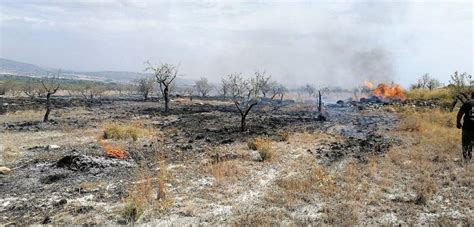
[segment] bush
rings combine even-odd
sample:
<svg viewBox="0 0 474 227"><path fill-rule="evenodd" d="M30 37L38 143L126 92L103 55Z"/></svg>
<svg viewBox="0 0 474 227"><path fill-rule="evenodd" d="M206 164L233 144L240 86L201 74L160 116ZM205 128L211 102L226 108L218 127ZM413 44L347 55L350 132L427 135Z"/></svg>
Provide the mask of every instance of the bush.
<svg viewBox="0 0 474 227"><path fill-rule="evenodd" d="M250 139L247 143L248 148L252 150L258 151L262 159L262 161L269 160L274 156L274 152L271 145L271 140L267 138L262 137L258 137L256 138Z"/></svg>
<svg viewBox="0 0 474 227"><path fill-rule="evenodd" d="M249 140L248 139L247 145L249 149L254 150L260 150L262 147L267 146L271 143L271 140L267 138L261 137L256 137L258 138L253 138Z"/></svg>
<svg viewBox="0 0 474 227"><path fill-rule="evenodd" d="M262 159L262 161L269 160L273 158L274 154L273 150L272 150L271 146L264 146L260 148L259 153Z"/></svg>
<svg viewBox="0 0 474 227"><path fill-rule="evenodd" d="M123 211L122 216L124 218L130 223L136 222L143 212L139 205L135 203L131 202L129 202Z"/></svg>
<svg viewBox="0 0 474 227"><path fill-rule="evenodd" d="M138 125L134 124L130 125L126 125L117 123L112 123L105 125L103 132L103 139L116 139L121 140L132 139L133 141L137 141L139 137L149 134L148 130L143 129Z"/></svg>
<svg viewBox="0 0 474 227"><path fill-rule="evenodd" d="M288 141L290 136L290 134L288 132L284 131L278 131L277 134L278 138L279 136L280 141Z"/></svg>

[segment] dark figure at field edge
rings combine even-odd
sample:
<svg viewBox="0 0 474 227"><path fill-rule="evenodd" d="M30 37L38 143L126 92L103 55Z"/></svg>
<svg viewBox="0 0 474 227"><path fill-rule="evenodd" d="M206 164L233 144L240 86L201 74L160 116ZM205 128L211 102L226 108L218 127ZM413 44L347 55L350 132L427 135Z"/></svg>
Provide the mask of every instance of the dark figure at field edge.
<svg viewBox="0 0 474 227"><path fill-rule="evenodd" d="M472 143L474 140L474 90L471 93L471 99L465 102L460 109L457 115L457 128L460 129L462 128L462 142L463 156L466 161L471 160L472 156ZM463 119L463 123L461 125L461 119Z"/></svg>

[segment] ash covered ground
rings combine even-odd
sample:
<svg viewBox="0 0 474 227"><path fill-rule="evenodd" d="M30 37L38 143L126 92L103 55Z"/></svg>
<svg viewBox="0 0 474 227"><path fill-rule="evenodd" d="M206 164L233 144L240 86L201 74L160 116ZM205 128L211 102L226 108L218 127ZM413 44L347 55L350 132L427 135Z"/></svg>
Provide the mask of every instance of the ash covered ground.
<svg viewBox="0 0 474 227"><path fill-rule="evenodd" d="M374 157L383 156L392 148L400 145L401 141L392 133L396 128L398 118L392 109L377 105L351 106L329 105L325 107L328 121L319 121L315 105L294 103L275 110L260 106L248 116L249 131L239 131L240 118L232 103L226 101L173 99L171 113L165 114L160 103L128 100L107 100L89 107L81 103L57 98L50 123L40 123L40 113L19 104L17 114L8 113L2 117L0 132L3 137L0 145L9 149L12 157L3 156L2 163L13 171L7 175L0 175L0 224L129 224L135 222L161 225L240 224L258 224L351 223L342 221L354 219L363 224L429 222L435 219L425 207L405 208L413 196L409 193L399 193L396 188L387 189L373 201L359 199L365 205L349 206L340 195L350 196L355 189L345 189L331 200L330 186L346 188L347 182L340 185L333 176L348 177L352 165L368 166ZM103 135L104 123L135 123L150 131L153 136L144 135L136 140L106 140L127 151L128 157L123 160L107 157L98 141ZM264 161L261 154L248 148L248 141L257 137L270 139L274 156ZM139 208L130 209L130 198L145 193L151 193L142 199ZM373 193L369 187L380 183L375 181L366 183L365 195ZM325 169L326 174L306 175L319 169ZM152 179L148 189L143 189L142 182ZM161 179L161 185L155 186L155 179ZM301 190L299 184L310 184ZM12 105L16 100L3 100ZM356 207L365 207L362 211Z"/></svg>

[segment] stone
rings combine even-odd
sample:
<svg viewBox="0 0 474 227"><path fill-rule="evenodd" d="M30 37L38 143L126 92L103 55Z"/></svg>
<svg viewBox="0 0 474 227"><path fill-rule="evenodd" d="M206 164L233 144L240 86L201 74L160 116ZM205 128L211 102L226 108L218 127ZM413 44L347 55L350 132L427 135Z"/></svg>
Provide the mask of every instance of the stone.
<svg viewBox="0 0 474 227"><path fill-rule="evenodd" d="M390 113L394 113L397 111L392 107L388 107L387 106L386 111Z"/></svg>
<svg viewBox="0 0 474 227"><path fill-rule="evenodd" d="M53 204L56 206L61 206L67 204L67 200L63 198L64 199L62 199L57 202Z"/></svg>
<svg viewBox="0 0 474 227"><path fill-rule="evenodd" d="M0 167L0 174L6 175L10 174L11 170L10 168L4 167Z"/></svg>
<svg viewBox="0 0 474 227"><path fill-rule="evenodd" d="M47 146L47 150L55 150L60 148L60 146L58 145L52 144L54 145L49 145Z"/></svg>
<svg viewBox="0 0 474 227"><path fill-rule="evenodd" d="M68 177L68 175L63 173L59 173L61 174L54 174L46 176L40 179L40 182L44 184L51 184L66 178Z"/></svg>
<svg viewBox="0 0 474 227"><path fill-rule="evenodd" d="M232 139L226 139L222 141L221 140L221 144L230 144L234 142L234 140Z"/></svg>
<svg viewBox="0 0 474 227"><path fill-rule="evenodd" d="M263 159L258 151L251 151L250 156L252 161L260 162L264 160Z"/></svg>
<svg viewBox="0 0 474 227"><path fill-rule="evenodd" d="M204 139L205 137L205 135L203 134L200 134L196 135L195 139L198 140Z"/></svg>

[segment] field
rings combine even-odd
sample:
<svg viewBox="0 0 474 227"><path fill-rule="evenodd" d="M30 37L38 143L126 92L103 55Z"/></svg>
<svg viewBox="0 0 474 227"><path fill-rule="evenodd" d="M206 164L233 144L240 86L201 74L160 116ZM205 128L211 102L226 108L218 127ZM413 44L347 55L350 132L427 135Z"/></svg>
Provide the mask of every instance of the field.
<svg viewBox="0 0 474 227"><path fill-rule="evenodd" d="M272 112L263 105L249 115L249 131L239 131L239 117L232 103L226 100L174 98L170 114L164 114L161 103L113 99L91 106L57 97L58 109L53 110L50 122L42 123L42 106L29 105L1 116L0 166L7 166L13 171L7 175L0 175L0 224L35 224L42 223L65 224L116 224L141 223L165 225L238 224L406 224L410 223L441 224L473 224L473 190L474 176L472 163L463 163L460 150L460 131L454 127L455 115L443 110L400 105L325 106L330 121L318 121L313 104L294 103ZM20 104L27 101L20 98L11 99L5 98L3 102Z"/></svg>

